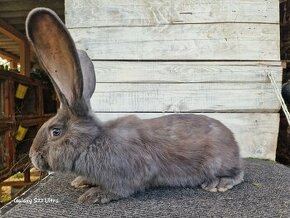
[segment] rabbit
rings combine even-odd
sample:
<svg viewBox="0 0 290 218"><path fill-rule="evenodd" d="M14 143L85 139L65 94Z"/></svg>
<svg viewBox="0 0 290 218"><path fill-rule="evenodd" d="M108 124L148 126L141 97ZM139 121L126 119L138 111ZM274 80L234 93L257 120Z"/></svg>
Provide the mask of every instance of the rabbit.
<svg viewBox="0 0 290 218"><path fill-rule="evenodd" d="M78 201L85 203L97 203L101 204L124 198L153 187L195 187L199 186L206 191L215 192L224 192L242 182L244 173L242 159L240 155L239 147L232 132L219 121L203 115L189 114L174 114L148 119L141 119L133 115L123 117L105 122L101 122L92 111L90 100L95 88L96 81L93 63L85 52L77 49L70 34L60 19L52 10L45 8L35 8L29 14L26 21L26 34L34 49L40 63L46 71L52 83L60 101L60 106L56 115L43 124L36 135L30 148L29 155L34 166L42 171L52 171L70 173L79 176L70 184L75 187L87 184L92 186L79 197Z"/></svg>

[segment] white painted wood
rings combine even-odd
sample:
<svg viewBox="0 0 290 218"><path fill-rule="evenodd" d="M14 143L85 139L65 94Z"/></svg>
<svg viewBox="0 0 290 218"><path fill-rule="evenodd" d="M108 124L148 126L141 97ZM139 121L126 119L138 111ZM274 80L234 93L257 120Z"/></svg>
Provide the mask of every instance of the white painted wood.
<svg viewBox="0 0 290 218"><path fill-rule="evenodd" d="M97 83L95 92L92 97L92 105L95 110L101 112L211 112L215 111L224 112L278 112L280 108L280 104L276 97L271 84L267 83L192 83L170 84L146 84L114 83Z"/></svg>
<svg viewBox="0 0 290 218"><path fill-rule="evenodd" d="M182 82L195 83L199 82L206 83L221 82L219 83L230 82L235 82L239 83L243 82L254 83L268 83L270 82L267 76L268 73L271 73L277 83L281 83L282 77L282 67L280 62L268 62L264 63L254 62L149 62L127 61L94 61L97 83L104 82L104 83L111 82L126 83L124 82L137 83L169 83L176 82L174 83Z"/></svg>
<svg viewBox="0 0 290 218"><path fill-rule="evenodd" d="M215 119L219 120L232 130L239 145L241 150L241 155L244 157L262 158L265 159L275 160L276 152L277 138L279 127L279 113L269 113L265 114L261 113L207 113L206 115ZM128 115L132 115L129 113L97 113L98 118L103 121L105 121L119 117ZM165 115L160 113L138 113L134 114L141 118L147 119Z"/></svg>
<svg viewBox="0 0 290 218"><path fill-rule="evenodd" d="M77 0L65 0L66 18L66 25L71 28L80 27L113 26L151 26L182 23L197 23L220 22L250 22L273 23L279 23L279 1L275 0L241 0L237 1L229 0L219 0L217 1L209 0L136 0L132 1L128 0Z"/></svg>
<svg viewBox="0 0 290 218"><path fill-rule="evenodd" d="M218 23L214 24L196 24L170 25L155 27L123 27L85 28L69 29L77 46L80 49L86 50L93 60L122 60L126 59L135 60L280 60L279 31L279 24L273 24L230 23Z"/></svg>

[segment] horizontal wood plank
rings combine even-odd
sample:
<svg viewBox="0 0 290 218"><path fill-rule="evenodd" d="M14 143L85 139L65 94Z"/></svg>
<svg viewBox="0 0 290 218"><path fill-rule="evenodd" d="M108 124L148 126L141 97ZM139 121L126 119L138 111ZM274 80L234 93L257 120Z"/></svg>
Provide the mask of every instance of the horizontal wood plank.
<svg viewBox="0 0 290 218"><path fill-rule="evenodd" d="M4 1L1 3L0 12L5 11L3 12L14 11L29 11L34 8L39 7L44 7L56 9L60 8L64 9L64 2L59 0L54 1L48 0L18 0L16 1L6 0L6 2Z"/></svg>
<svg viewBox="0 0 290 218"><path fill-rule="evenodd" d="M275 160L276 150L277 138L279 127L279 113L270 113L265 114L261 113L207 113L203 115L205 115L221 121L229 128L232 130L239 145L241 150L241 155L244 157L262 158L265 159ZM119 117L129 115L132 113L96 113L96 114L100 120L105 121ZM161 113L136 113L138 117L146 119L166 115Z"/></svg>
<svg viewBox="0 0 290 218"><path fill-rule="evenodd" d="M71 28L105 26L151 26L184 23L197 23L220 22L250 22L273 23L279 23L279 1L275 0L238 0L240 1L224 0L215 1L209 0L177 0L179 1L171 0L136 0L132 1L128 0L81 0L65 0L66 18L66 25Z"/></svg>
<svg viewBox="0 0 290 218"><path fill-rule="evenodd" d="M279 24L224 23L219 23L215 24L197 24L171 25L155 27L115 27L93 28L85 28L69 29L79 49L86 50L93 60L191 60L280 60L280 47Z"/></svg>
<svg viewBox="0 0 290 218"><path fill-rule="evenodd" d="M243 82L252 83L265 83L270 82L266 74L271 73L277 83L281 83L282 79L282 67L280 62L202 62L149 62L127 61L94 61L97 83L108 83L112 82L119 83L174 83L182 82L193 83L214 83L235 82L239 83Z"/></svg>
<svg viewBox="0 0 290 218"><path fill-rule="evenodd" d="M97 83L95 91L92 97L92 106L95 111L104 112L104 111L117 112L205 112L213 112L217 111L222 112L279 112L280 105L270 83L192 83L170 84L148 84L114 83Z"/></svg>

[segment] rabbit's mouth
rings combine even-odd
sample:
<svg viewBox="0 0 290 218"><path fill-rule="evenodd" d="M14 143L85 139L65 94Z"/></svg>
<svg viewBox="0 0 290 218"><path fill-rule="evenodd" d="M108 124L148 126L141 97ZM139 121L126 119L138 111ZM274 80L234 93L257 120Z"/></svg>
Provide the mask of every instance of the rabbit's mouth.
<svg viewBox="0 0 290 218"><path fill-rule="evenodd" d="M41 171L49 171L51 170L48 164L45 160L42 154L32 154L34 155L30 155L30 158L32 163L34 167Z"/></svg>

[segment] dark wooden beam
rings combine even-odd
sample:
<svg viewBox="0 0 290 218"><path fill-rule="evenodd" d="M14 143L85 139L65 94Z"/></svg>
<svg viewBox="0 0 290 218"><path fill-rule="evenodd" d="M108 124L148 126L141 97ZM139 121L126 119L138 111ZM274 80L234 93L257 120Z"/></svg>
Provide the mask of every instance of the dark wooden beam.
<svg viewBox="0 0 290 218"><path fill-rule="evenodd" d="M12 41L8 41L4 42L0 40L0 46L4 45L4 46L8 45L8 46L13 45L16 46L14 45L18 45L16 42Z"/></svg>
<svg viewBox="0 0 290 218"><path fill-rule="evenodd" d="M56 9L60 9L64 8L64 1L62 0L58 0L54 1L50 0L25 0L19 1L19 0L16 2L12 0L6 0L5 3L1 4L0 10L1 14L3 10L3 12L14 11L28 11L36 7L46 7Z"/></svg>
<svg viewBox="0 0 290 218"><path fill-rule="evenodd" d="M18 48L19 47L18 43L13 43L15 44L0 44L1 47L0 48L4 49L5 50L13 48Z"/></svg>
<svg viewBox="0 0 290 218"><path fill-rule="evenodd" d="M0 33L0 42L14 42L15 44L15 41L11 39Z"/></svg>
<svg viewBox="0 0 290 218"><path fill-rule="evenodd" d="M26 18L26 17L32 8L35 8L33 7L29 8L26 9L28 10L17 10L13 11L9 10L1 10L0 8L1 13L1 17L4 18L10 19L11 18L17 18L21 17ZM59 15L63 15L64 13L64 3L62 3L61 7L54 7L53 10ZM49 0L50 2L51 4L51 0ZM11 0L8 1L11 2ZM17 6L16 9L18 9ZM43 5L42 7L44 7ZM1 0L0 1L1 3ZM6 1L7 3L7 0Z"/></svg>
<svg viewBox="0 0 290 218"><path fill-rule="evenodd" d="M0 187L5 186L19 187L28 186L26 185L30 185L33 184L29 181L30 182L23 181L8 181L0 183Z"/></svg>
<svg viewBox="0 0 290 218"><path fill-rule="evenodd" d="M10 25L2 19L0 19L0 33L1 33L14 40L20 43L26 40L25 36L22 34L12 26Z"/></svg>
<svg viewBox="0 0 290 218"><path fill-rule="evenodd" d="M20 61L20 58L19 57L15 55L5 51L1 49L0 50L0 57L1 57L10 61L11 60L18 62Z"/></svg>

